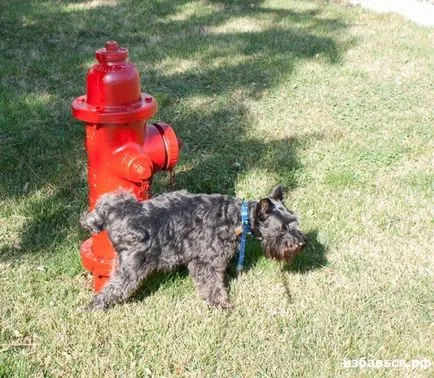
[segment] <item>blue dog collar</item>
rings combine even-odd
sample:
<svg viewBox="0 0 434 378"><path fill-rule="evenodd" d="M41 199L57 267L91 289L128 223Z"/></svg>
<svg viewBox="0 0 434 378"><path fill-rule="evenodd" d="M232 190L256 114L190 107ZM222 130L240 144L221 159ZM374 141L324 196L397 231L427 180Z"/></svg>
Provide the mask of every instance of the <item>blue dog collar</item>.
<svg viewBox="0 0 434 378"><path fill-rule="evenodd" d="M244 265L245 251L246 239L246 235L251 232L249 224L248 209L248 202L244 200L243 200L241 209L242 231L239 254L238 255L237 272L241 272L243 269Z"/></svg>

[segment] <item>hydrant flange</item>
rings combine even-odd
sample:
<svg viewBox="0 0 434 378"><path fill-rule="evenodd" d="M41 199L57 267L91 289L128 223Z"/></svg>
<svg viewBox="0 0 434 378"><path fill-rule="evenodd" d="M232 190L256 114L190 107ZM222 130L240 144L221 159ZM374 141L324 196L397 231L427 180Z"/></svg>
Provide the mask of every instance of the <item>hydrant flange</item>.
<svg viewBox="0 0 434 378"><path fill-rule="evenodd" d="M116 106L110 106L104 107L98 106L94 106L88 103L86 94L75 99L72 104L73 116L78 120L90 123L101 124L121 124L149 119L156 114L158 107L156 100L153 97L146 93L141 93L140 101L133 104Z"/></svg>

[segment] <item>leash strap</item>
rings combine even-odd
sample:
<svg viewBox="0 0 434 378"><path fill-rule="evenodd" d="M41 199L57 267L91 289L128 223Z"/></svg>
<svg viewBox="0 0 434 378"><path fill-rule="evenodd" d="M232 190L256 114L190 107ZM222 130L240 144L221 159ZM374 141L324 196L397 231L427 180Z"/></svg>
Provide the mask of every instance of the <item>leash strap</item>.
<svg viewBox="0 0 434 378"><path fill-rule="evenodd" d="M238 255L237 272L241 272L243 270L244 266L245 251L246 239L246 235L251 232L249 225L248 212L248 202L244 200L243 200L241 209L242 231L239 254Z"/></svg>

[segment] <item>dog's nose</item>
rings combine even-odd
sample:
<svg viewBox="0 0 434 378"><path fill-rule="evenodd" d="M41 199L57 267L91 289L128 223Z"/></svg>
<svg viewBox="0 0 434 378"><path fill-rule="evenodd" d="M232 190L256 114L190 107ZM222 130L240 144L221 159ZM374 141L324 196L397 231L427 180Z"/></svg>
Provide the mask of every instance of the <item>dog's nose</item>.
<svg viewBox="0 0 434 378"><path fill-rule="evenodd" d="M306 245L307 241L307 239L303 237L303 239L299 241L298 245L300 246L298 247L304 247Z"/></svg>

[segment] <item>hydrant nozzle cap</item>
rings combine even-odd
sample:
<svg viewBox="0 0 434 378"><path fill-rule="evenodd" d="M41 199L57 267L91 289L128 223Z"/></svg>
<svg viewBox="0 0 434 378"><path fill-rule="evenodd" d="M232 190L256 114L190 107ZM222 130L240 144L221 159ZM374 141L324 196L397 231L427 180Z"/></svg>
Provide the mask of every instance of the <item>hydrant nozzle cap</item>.
<svg viewBox="0 0 434 378"><path fill-rule="evenodd" d="M119 44L115 41L109 41L105 43L105 47L97 50L95 54L97 60L101 63L116 62L125 61L128 56L128 49L119 46Z"/></svg>

